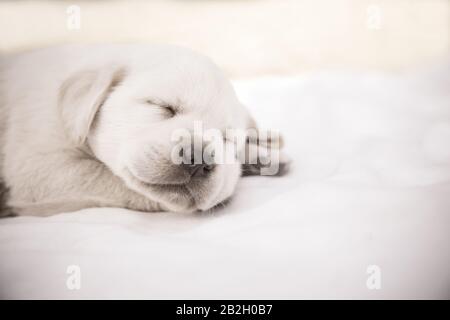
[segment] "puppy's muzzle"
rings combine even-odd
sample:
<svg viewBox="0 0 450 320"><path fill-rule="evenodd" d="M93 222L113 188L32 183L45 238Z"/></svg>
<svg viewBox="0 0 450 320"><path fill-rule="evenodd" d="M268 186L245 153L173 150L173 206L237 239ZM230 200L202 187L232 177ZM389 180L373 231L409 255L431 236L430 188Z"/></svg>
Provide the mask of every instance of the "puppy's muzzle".
<svg viewBox="0 0 450 320"><path fill-rule="evenodd" d="M192 177L202 178L205 177L214 169L215 165L203 163L199 164L182 164L183 167L189 174Z"/></svg>
<svg viewBox="0 0 450 320"><path fill-rule="evenodd" d="M208 176L211 171L215 168L215 164L214 163L210 163L210 161L206 161L203 156L200 150L195 152L192 152L192 154L190 158L188 163L182 163L181 165L186 172L192 177L190 178L203 178ZM197 157L201 157L201 163L195 163L196 158L195 153L197 154Z"/></svg>

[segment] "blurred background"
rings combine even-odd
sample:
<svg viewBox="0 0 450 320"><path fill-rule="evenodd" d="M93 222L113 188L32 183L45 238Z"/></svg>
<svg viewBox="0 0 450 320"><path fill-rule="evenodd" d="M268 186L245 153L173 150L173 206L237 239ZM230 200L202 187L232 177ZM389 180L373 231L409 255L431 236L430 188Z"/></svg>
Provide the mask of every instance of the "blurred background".
<svg viewBox="0 0 450 320"><path fill-rule="evenodd" d="M221 1L202 0L99 1L0 1L0 51L5 52L15 52L21 50L64 43L129 42L156 43L170 43L189 47L210 57L233 79L250 78L268 75L290 75L325 69L344 69L388 71L400 72L406 69L423 67L448 59L450 50L450 1L444 0L238 0Z"/></svg>

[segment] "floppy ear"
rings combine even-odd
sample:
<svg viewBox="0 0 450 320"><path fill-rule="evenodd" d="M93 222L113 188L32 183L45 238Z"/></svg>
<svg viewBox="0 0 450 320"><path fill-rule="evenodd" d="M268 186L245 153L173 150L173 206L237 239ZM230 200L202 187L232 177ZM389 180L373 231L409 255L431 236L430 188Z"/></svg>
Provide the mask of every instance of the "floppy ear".
<svg viewBox="0 0 450 320"><path fill-rule="evenodd" d="M242 176L259 175L265 175L278 176L283 175L287 172L290 159L280 151L284 144L282 136L276 130L262 130L258 129L256 122L251 116L249 116L245 149L245 162L242 163Z"/></svg>
<svg viewBox="0 0 450 320"><path fill-rule="evenodd" d="M58 106L60 113L62 122L67 135L76 145L82 145L86 140L91 126L100 107L105 101L110 93L123 79L125 73L123 68L115 67L110 67L97 70L87 70L75 74L64 81L60 88L58 100Z"/></svg>

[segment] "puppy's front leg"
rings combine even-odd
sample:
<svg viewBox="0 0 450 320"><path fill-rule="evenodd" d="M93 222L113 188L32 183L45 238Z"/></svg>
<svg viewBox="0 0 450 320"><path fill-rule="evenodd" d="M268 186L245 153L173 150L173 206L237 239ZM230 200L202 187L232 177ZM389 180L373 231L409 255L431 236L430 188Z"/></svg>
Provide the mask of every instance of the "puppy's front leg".
<svg viewBox="0 0 450 320"><path fill-rule="evenodd" d="M44 216L64 212L68 212L90 207L117 207L149 212L160 210L158 204L127 188L124 183L100 162L83 154L74 152L58 152L51 154L29 156L24 163L16 163L9 168L6 182L10 189L8 204L17 215L35 215Z"/></svg>

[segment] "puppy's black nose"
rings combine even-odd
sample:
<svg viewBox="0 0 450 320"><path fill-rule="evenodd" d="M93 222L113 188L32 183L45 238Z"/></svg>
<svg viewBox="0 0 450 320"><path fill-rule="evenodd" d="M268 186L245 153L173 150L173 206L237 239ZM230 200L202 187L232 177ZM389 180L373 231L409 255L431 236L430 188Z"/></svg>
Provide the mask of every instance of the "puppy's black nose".
<svg viewBox="0 0 450 320"><path fill-rule="evenodd" d="M183 165L186 171L187 170L191 176L192 177L205 177L209 172L213 170L214 166L215 165L210 164L203 163L199 164L185 164Z"/></svg>
<svg viewBox="0 0 450 320"><path fill-rule="evenodd" d="M215 166L214 159L214 151L212 154L208 154L204 155L203 153L203 149L196 149L192 145L190 152L184 152L184 149L181 150L183 159L183 163L181 165L191 177L205 177L213 170Z"/></svg>

